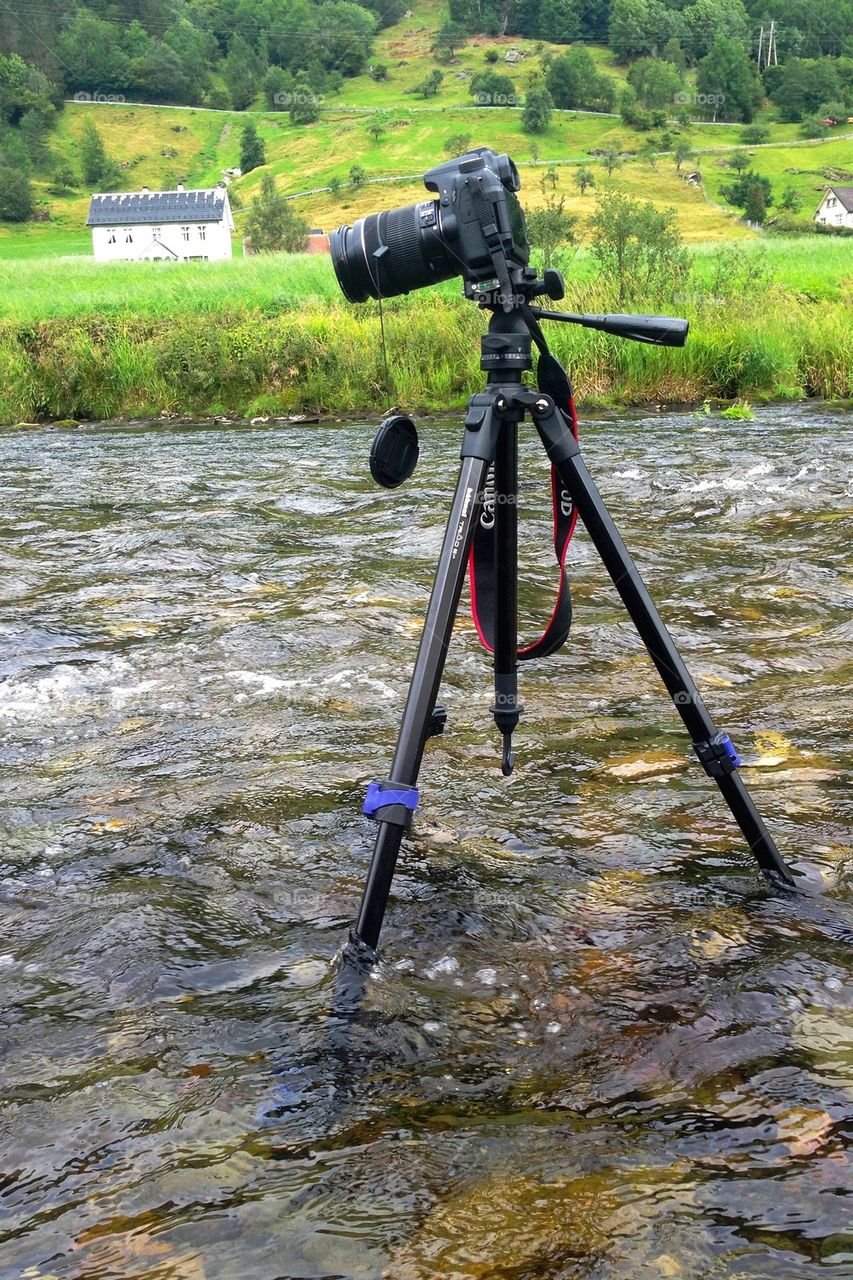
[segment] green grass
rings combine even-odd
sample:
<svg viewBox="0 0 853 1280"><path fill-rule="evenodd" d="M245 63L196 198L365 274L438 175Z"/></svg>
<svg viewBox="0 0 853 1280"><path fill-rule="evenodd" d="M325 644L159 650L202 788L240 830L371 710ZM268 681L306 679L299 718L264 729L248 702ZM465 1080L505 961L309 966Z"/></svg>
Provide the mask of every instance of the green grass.
<svg viewBox="0 0 853 1280"><path fill-rule="evenodd" d="M206 263L96 263L91 258L30 259L25 272L13 261L0 259L0 320L31 324L50 318L92 315L107 317L120 313L139 317L208 314L239 307L270 315L298 308L338 304L342 298L328 257L324 255L275 255ZM745 241L741 251L763 262L772 279L792 296L840 302L853 294L853 259L848 242L826 236ZM565 258L567 284L581 307L595 277L594 261L587 250L582 248ZM694 248L696 286L701 290L709 288L717 244L700 244ZM459 282L451 280L438 288L440 296L451 301L459 292Z"/></svg>
<svg viewBox="0 0 853 1280"><path fill-rule="evenodd" d="M0 264L0 421L170 413L279 413L300 410L371 410L386 404L377 305L353 307L342 302L327 258L276 256L210 264L95 264L77 261L32 263L25 274L11 264ZM691 319L691 336L683 351L651 348L564 326L553 326L553 346L571 368L581 400L600 403L852 395L853 344L841 273L836 295L817 300L767 279L750 297L731 287L719 295L710 288L715 263L707 251L698 251L694 282L671 298L656 298L648 309L671 309ZM386 302L386 327L393 379L392 398L401 408L448 408L463 401L478 382L478 338L485 320L476 308L459 298L458 282ZM568 264L567 310L616 310L616 299L595 274L590 256L579 252ZM804 283L825 277L816 258L801 253L798 270ZM750 246L732 269L742 272L756 250ZM801 242L773 247L777 262ZM821 242L820 253L830 253L834 242Z"/></svg>

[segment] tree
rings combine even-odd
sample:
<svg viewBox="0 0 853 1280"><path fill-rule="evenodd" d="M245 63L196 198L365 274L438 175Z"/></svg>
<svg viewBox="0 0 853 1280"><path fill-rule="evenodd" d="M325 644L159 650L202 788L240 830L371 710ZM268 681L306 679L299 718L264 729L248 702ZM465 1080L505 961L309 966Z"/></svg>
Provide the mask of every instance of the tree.
<svg viewBox="0 0 853 1280"><path fill-rule="evenodd" d="M48 190L53 195L62 197L70 194L77 188L78 179L72 167L66 162L61 161L55 164Z"/></svg>
<svg viewBox="0 0 853 1280"><path fill-rule="evenodd" d="M416 94L424 98L429 98L437 95L441 86L443 79L443 73L435 68L427 77L412 88L409 92Z"/></svg>
<svg viewBox="0 0 853 1280"><path fill-rule="evenodd" d="M287 252L294 253L304 251L308 229L307 223L297 215L291 201L278 191L272 174L266 172L262 177L260 194L254 198L246 220L246 232L254 252L260 253L273 252Z"/></svg>
<svg viewBox="0 0 853 1280"><path fill-rule="evenodd" d="M798 192L794 187L789 185L783 190L779 204L779 209L794 213L798 213L802 207L802 200Z"/></svg>
<svg viewBox="0 0 853 1280"><path fill-rule="evenodd" d="M735 42L742 51L747 46L751 23L742 0L694 0L683 12L684 46L690 61L695 63L704 58L719 39L724 38Z"/></svg>
<svg viewBox="0 0 853 1280"><path fill-rule="evenodd" d="M263 78L262 89L268 110L284 110L290 103L290 96L292 92L292 76L280 66L272 65L268 69Z"/></svg>
<svg viewBox="0 0 853 1280"><path fill-rule="evenodd" d="M582 27L581 0L540 0L537 31L542 38L555 43L569 43L580 36Z"/></svg>
<svg viewBox="0 0 853 1280"><path fill-rule="evenodd" d="M838 71L829 58L807 59L793 57L787 60L781 68L771 68L770 72L777 72L775 82L768 85L771 97L779 109L781 118L789 122L798 122L806 115L816 113L822 103L832 102L843 97L841 82Z"/></svg>
<svg viewBox="0 0 853 1280"><path fill-rule="evenodd" d="M34 200L31 183L29 176L17 169L0 165L0 221L25 222L32 214L34 207Z"/></svg>
<svg viewBox="0 0 853 1280"><path fill-rule="evenodd" d="M677 172L681 171L682 164L691 159L695 158L695 153L689 142L685 140L679 140L674 149L674 155Z"/></svg>
<svg viewBox="0 0 853 1280"><path fill-rule="evenodd" d="M584 195L587 189L595 186L595 177L593 171L584 165L580 165L575 174L575 182L581 195Z"/></svg>
<svg viewBox="0 0 853 1280"><path fill-rule="evenodd" d="M762 188L764 207L769 208L773 203L772 185L769 179L760 175L752 170L747 170L739 175L733 183L721 186L720 191L724 198L731 204L745 210L750 199L750 195L755 185Z"/></svg>
<svg viewBox="0 0 853 1280"><path fill-rule="evenodd" d="M367 132L369 133L375 143L378 145L381 139L388 129L388 116L380 112L372 115L366 127Z"/></svg>
<svg viewBox="0 0 853 1280"><path fill-rule="evenodd" d="M736 150L728 161L729 167L740 173L749 168L751 164L750 156L744 150Z"/></svg>
<svg viewBox="0 0 853 1280"><path fill-rule="evenodd" d="M240 158L240 167L243 173L246 174L266 163L265 146L263 140L259 135L254 122L250 120L244 125L241 135Z"/></svg>
<svg viewBox="0 0 853 1280"><path fill-rule="evenodd" d="M740 140L745 144L751 146L759 145L766 142L769 137L769 131L765 126L753 124L750 124L740 131Z"/></svg>
<svg viewBox="0 0 853 1280"><path fill-rule="evenodd" d="M56 56L63 69L66 90L71 95L76 93L113 95L127 92L131 76L131 63L116 37L116 30L113 24L96 16L89 9L81 7L74 10L73 17L56 39Z"/></svg>
<svg viewBox="0 0 853 1280"><path fill-rule="evenodd" d="M294 81L289 108L289 117L292 125L303 125L315 123L320 117L321 113L321 97L313 91L307 77L299 77Z"/></svg>
<svg viewBox="0 0 853 1280"><path fill-rule="evenodd" d="M611 177L615 169L620 168L623 162L620 152L611 146L601 152L600 158L603 165L606 170L608 177Z"/></svg>
<svg viewBox="0 0 853 1280"><path fill-rule="evenodd" d="M508 76L492 71L487 70L473 77L469 86L469 91L474 97L478 106L510 106L517 105L518 100L512 80Z"/></svg>
<svg viewBox="0 0 853 1280"><path fill-rule="evenodd" d="M686 69L687 61L685 53L681 43L677 37L673 36L665 43L661 52L661 57L666 61L674 65L679 72L683 74Z"/></svg>
<svg viewBox="0 0 853 1280"><path fill-rule="evenodd" d="M81 171L84 183L89 186L101 190L108 190L116 186L120 175L118 167L107 155L102 138L93 121L88 119L84 124L80 144Z"/></svg>
<svg viewBox="0 0 853 1280"><path fill-rule="evenodd" d="M543 174L540 185L544 198L544 204L529 214L527 218L527 228L531 245L542 253L542 268L550 268L558 250L574 240L574 227L576 219L565 210L565 197L558 194L559 176L553 165Z"/></svg>
<svg viewBox="0 0 853 1280"><path fill-rule="evenodd" d="M224 76L231 98L233 108L239 111L249 107L257 94L260 80L261 65L258 56L246 40L238 32L231 41L224 69Z"/></svg>
<svg viewBox="0 0 853 1280"><path fill-rule="evenodd" d="M719 36L699 65L697 77L697 97L700 102L704 100L713 107L713 117L716 121L718 113L728 118L738 118L748 123L752 121L757 95L761 94L752 66L741 44L727 36Z"/></svg>
<svg viewBox="0 0 853 1280"><path fill-rule="evenodd" d="M190 78L177 53L161 40L153 40L144 55L132 64L131 72L138 92L147 100L158 102L178 102L201 99L201 88L196 77L194 83Z"/></svg>
<svg viewBox="0 0 853 1280"><path fill-rule="evenodd" d="M539 134L545 132L550 122L553 108L553 100L540 75L533 75L530 79L522 114L522 128L526 133Z"/></svg>
<svg viewBox="0 0 853 1280"><path fill-rule="evenodd" d="M328 184L328 189L331 196L336 199L340 197L343 185L341 179L337 175L333 175Z"/></svg>
<svg viewBox="0 0 853 1280"><path fill-rule="evenodd" d="M683 282L690 270L690 262L675 224L675 210L658 211L651 202L638 202L618 190L611 189L599 196L596 212L590 220L593 254L606 281L615 285L620 308L631 302L652 302L669 294Z"/></svg>
<svg viewBox="0 0 853 1280"><path fill-rule="evenodd" d="M628 74L628 80L643 105L649 108L671 108L678 100L678 96L682 88L681 74L676 66L667 61L645 57L637 60L632 66Z"/></svg>
<svg viewBox="0 0 853 1280"><path fill-rule="evenodd" d="M352 186L357 189L361 187L367 183L368 177L366 171L360 165L353 165L349 171L349 180Z"/></svg>
<svg viewBox="0 0 853 1280"><path fill-rule="evenodd" d="M546 84L556 107L563 109L580 109L598 111L611 111L615 100L615 83L611 77L599 73L589 50L581 45L551 61L546 74Z"/></svg>
<svg viewBox="0 0 853 1280"><path fill-rule="evenodd" d="M626 62L637 56L650 54L663 45L674 33L676 20L674 13L658 0L612 0L607 42L619 61Z"/></svg>
<svg viewBox="0 0 853 1280"><path fill-rule="evenodd" d="M437 57L444 61L449 61L454 57L456 49L465 41L466 35L465 29L460 25L452 21L443 24L432 43L431 50Z"/></svg>
<svg viewBox="0 0 853 1280"><path fill-rule="evenodd" d="M764 189L760 183L753 183L748 190L745 208L745 217L751 224L762 225L765 221L767 212Z"/></svg>

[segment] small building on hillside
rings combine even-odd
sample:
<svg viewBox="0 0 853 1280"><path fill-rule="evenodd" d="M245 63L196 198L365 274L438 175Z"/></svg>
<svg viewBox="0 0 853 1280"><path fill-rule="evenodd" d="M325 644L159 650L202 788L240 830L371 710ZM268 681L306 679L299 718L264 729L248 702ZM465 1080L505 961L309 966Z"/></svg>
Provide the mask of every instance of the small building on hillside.
<svg viewBox="0 0 853 1280"><path fill-rule="evenodd" d="M225 187L187 190L180 183L176 191L150 191L98 194L92 196L87 222L92 231L94 257L98 261L134 260L212 260L232 258L231 235L235 227Z"/></svg>
<svg viewBox="0 0 853 1280"><path fill-rule="evenodd" d="M853 228L853 186L834 186L828 188L813 216L814 221L830 226Z"/></svg>

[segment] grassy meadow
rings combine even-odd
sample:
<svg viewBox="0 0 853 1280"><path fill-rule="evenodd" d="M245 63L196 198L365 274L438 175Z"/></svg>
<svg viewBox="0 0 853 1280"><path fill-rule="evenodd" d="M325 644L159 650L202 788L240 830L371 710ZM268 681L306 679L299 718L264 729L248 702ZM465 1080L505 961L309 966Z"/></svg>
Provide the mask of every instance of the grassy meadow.
<svg viewBox="0 0 853 1280"><path fill-rule="evenodd" d="M393 403L413 409L443 409L463 403L482 379L477 363L484 316L461 297L455 280L384 304L392 387L385 387L377 304L351 306L342 300L328 258L276 255L207 264L96 264L75 259L0 265L0 421L11 423L41 419L91 419L171 413L258 416L296 412L381 411ZM853 345L849 323L850 275L841 240L796 240L734 249L735 258L721 258L718 246L697 247L689 285L659 305L691 319L691 335L684 350L661 350L566 326L551 326L552 347L570 366L580 401L599 404L852 395ZM567 310L618 310L613 293L597 275L591 254L566 254ZM741 296L728 274L745 278L757 271L759 287Z"/></svg>

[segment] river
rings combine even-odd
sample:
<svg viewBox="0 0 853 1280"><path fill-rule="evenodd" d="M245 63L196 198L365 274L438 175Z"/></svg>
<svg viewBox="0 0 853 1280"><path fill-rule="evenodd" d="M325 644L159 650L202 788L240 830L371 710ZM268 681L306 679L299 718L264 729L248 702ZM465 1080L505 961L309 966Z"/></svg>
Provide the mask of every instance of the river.
<svg viewBox="0 0 853 1280"><path fill-rule="evenodd" d="M372 428L357 424L121 423L0 433L2 616L0 747L3 772L0 1278L315 1280L756 1278L853 1277L853 1175L845 1145L853 1120L851 807L850 528L853 414L827 405L761 408L753 423L676 412L602 415L581 425L587 461L715 715L739 746L756 800L802 885L797 898L778 897L761 881L718 793L693 760L680 725L582 530L570 552L576 617L569 647L521 672L525 705L514 776L500 776L489 667L466 614L459 620L443 687L449 730L427 746L418 822L401 858L377 970L359 1021L344 1030L329 1021L336 955L357 910L374 830L359 813L366 782L386 773L455 475L460 425L442 418L421 424L422 461L411 483L392 494L375 488L366 469ZM547 545L547 469L527 430L524 447L522 594L528 634L548 615L554 572Z"/></svg>

